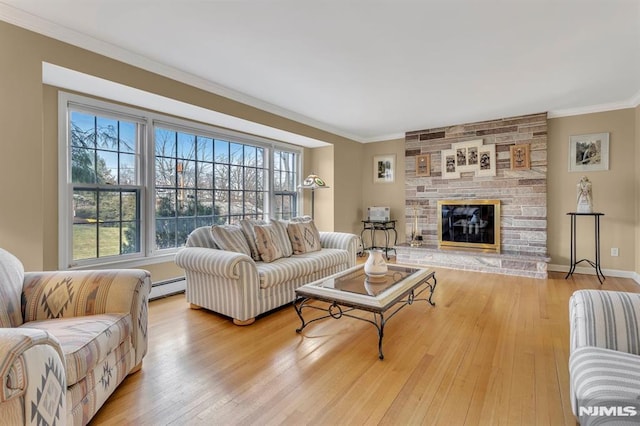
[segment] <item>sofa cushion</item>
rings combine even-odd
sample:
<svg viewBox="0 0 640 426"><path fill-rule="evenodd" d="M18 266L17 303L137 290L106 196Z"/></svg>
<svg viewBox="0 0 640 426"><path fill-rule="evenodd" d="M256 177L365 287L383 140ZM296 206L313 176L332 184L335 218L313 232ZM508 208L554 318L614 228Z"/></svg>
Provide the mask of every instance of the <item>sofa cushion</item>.
<svg viewBox="0 0 640 426"><path fill-rule="evenodd" d="M241 228L236 225L212 225L211 232L215 244L223 250L231 251L245 254L251 257L251 251L246 238Z"/></svg>
<svg viewBox="0 0 640 426"><path fill-rule="evenodd" d="M290 281L302 276L311 275L315 269L316 263L313 259L307 258L300 258L296 256L279 259L271 263L260 262L256 264L260 281L260 288L268 288L276 286L284 282Z"/></svg>
<svg viewBox="0 0 640 426"><path fill-rule="evenodd" d="M283 252L277 243L276 228L274 225L254 225L255 240L255 244L260 255L261 260L265 262L273 262L273 261L283 257Z"/></svg>
<svg viewBox="0 0 640 426"><path fill-rule="evenodd" d="M318 231L313 221L309 222L289 223L287 229L293 250L293 254L301 254L309 252L317 251L321 249L320 236Z"/></svg>
<svg viewBox="0 0 640 426"><path fill-rule="evenodd" d="M0 327L16 327L23 323L21 307L21 299L24 277L24 271L22 263L14 256L10 253L0 248Z"/></svg>
<svg viewBox="0 0 640 426"><path fill-rule="evenodd" d="M349 253L347 250L339 249L330 249L324 248L319 251L310 252L295 256L298 258L303 259L307 258L312 259L315 263L315 270L316 272L325 270L341 264L347 265L345 268L349 266Z"/></svg>
<svg viewBox="0 0 640 426"><path fill-rule="evenodd" d="M322 249L321 251L313 252L302 255L294 255L289 258L282 258L270 263L265 263L261 262L256 264L258 269L261 288L270 288L303 276L312 276L318 272L342 264L348 265L348 261L349 255L347 250L335 249Z"/></svg>
<svg viewBox="0 0 640 426"><path fill-rule="evenodd" d="M628 420L632 425L640 419L640 401L638 397L640 390L640 357L629 353L594 347L581 347L572 352L569 361L570 385L575 398L572 402L572 408L582 426L592 424L601 424L610 421ZM639 414L633 418L617 417L608 415L606 410L619 409L622 407L631 407ZM598 407L604 407L602 412Z"/></svg>
<svg viewBox="0 0 640 426"><path fill-rule="evenodd" d="M113 314L104 314L27 322L21 327L38 329L47 331L59 341L65 355L67 386L72 385L79 381L111 352L127 339L130 339L132 327L130 314L117 313Z"/></svg>

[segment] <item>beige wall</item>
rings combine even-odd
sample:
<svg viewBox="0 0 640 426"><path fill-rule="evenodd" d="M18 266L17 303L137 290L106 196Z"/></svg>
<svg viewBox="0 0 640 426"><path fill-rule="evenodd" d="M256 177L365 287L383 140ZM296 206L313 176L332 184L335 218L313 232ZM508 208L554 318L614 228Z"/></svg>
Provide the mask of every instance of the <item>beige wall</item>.
<svg viewBox="0 0 640 426"><path fill-rule="evenodd" d="M548 123L548 156L549 160L548 181L548 249L552 259L551 264L567 265L569 261L570 245L570 220L565 213L576 210L576 186L581 176L586 175L592 183L594 206L594 210L605 214L601 220L601 264L603 268L627 271L636 271L636 244L635 231L637 224L636 207L637 203L636 178L636 139L635 108L614 111L551 119ZM609 170L585 173L568 172L568 153L570 136L575 135L602 132L610 132L610 157ZM594 258L594 222L592 218L578 218L577 227L578 258ZM612 257L609 250L613 247L619 248L619 257Z"/></svg>
<svg viewBox="0 0 640 426"><path fill-rule="evenodd" d="M361 145L350 140L204 91L34 33L0 21L0 56L7 60L0 61L0 124L3 130L3 139L0 143L0 156L2 163L0 177L4 183L0 188L0 246L10 251L20 258L27 270L56 269L58 264L57 139L57 89L42 84L42 62L44 61L188 103L325 141L334 145L323 149L304 149L304 169L308 174L313 169L332 177L327 180L336 187L316 197L317 205L334 212L321 221L321 229L330 230L337 226L344 230L357 221L360 195L351 200L344 195L347 190L336 184L334 178L341 179L352 175L352 171L335 171L333 156L338 155L353 156ZM182 272L173 262L144 266L150 270L155 281L181 276ZM341 208L336 211L333 207L336 199L340 201ZM340 159L336 164L344 164L344 159Z"/></svg>
<svg viewBox="0 0 640 426"><path fill-rule="evenodd" d="M396 223L396 228L398 235L398 243L402 243L406 241L405 230L405 144L404 138L392 140L365 144L364 146L363 165L361 177L362 183L362 209L361 218L365 219L367 215L367 207L372 206L389 206L391 210L391 218L398 221ZM373 178L374 170L373 161L374 155L383 155L386 154L396 154L396 173L394 183L374 183Z"/></svg>

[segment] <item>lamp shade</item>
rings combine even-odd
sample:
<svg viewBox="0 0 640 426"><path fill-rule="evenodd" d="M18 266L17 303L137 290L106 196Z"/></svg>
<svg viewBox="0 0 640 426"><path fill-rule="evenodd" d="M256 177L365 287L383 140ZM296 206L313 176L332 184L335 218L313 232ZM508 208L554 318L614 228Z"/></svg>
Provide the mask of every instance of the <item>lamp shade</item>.
<svg viewBox="0 0 640 426"><path fill-rule="evenodd" d="M307 189L311 189L328 188L324 180L317 175L312 173L305 178L302 184L298 188Z"/></svg>

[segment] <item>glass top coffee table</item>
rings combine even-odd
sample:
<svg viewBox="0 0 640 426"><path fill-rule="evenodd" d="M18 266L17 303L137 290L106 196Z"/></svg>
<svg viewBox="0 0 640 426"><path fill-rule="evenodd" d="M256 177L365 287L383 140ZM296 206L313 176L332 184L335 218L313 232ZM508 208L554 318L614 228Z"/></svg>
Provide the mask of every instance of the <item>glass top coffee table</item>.
<svg viewBox="0 0 640 426"><path fill-rule="evenodd" d="M296 289L296 299L293 304L302 324L296 331L300 333L308 324L327 318L339 319L345 316L371 323L377 328L379 340L378 345L379 359L384 359L382 348L382 341L386 322L407 305L411 305L415 301L425 301L435 307L432 297L437 284L435 272L426 269L390 264L386 276L372 279L365 274L363 265L356 266L323 279L307 284ZM303 310L321 310L324 314L306 321L303 316ZM362 311L367 311L373 314L373 319L369 319L361 315L355 315L355 310ZM418 298L421 294L428 290L428 298ZM316 303L320 301L326 303Z"/></svg>

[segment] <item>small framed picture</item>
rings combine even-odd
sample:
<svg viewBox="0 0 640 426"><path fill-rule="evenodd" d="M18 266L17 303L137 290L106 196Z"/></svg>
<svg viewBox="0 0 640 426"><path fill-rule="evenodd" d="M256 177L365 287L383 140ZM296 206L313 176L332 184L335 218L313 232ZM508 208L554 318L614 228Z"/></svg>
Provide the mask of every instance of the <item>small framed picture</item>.
<svg viewBox="0 0 640 426"><path fill-rule="evenodd" d="M599 133L595 134L576 135L570 137L569 158L569 172L601 171L609 169L609 133Z"/></svg>
<svg viewBox="0 0 640 426"><path fill-rule="evenodd" d="M530 170L530 144L518 144L510 146L510 162L512 170Z"/></svg>
<svg viewBox="0 0 640 426"><path fill-rule="evenodd" d="M460 178L460 172L457 165L457 154L456 149L449 149L447 150L441 150L441 157L442 155L441 161L442 179L456 179Z"/></svg>
<svg viewBox="0 0 640 426"><path fill-rule="evenodd" d="M456 156L456 171L461 172L474 171L478 170L479 158L478 151L483 144L482 138L478 140L474 140L456 143L452 144L452 149L455 150Z"/></svg>
<svg viewBox="0 0 640 426"><path fill-rule="evenodd" d="M395 154L390 154L386 155L378 155L374 156L373 165L373 179L374 183L390 183L394 182L395 178Z"/></svg>
<svg viewBox="0 0 640 426"><path fill-rule="evenodd" d="M430 176L430 154L424 154L416 156L416 176L421 177L426 177Z"/></svg>
<svg viewBox="0 0 640 426"><path fill-rule="evenodd" d="M481 146L478 151L478 157L479 169L476 173L477 176L496 176L496 163L495 144L487 144Z"/></svg>

